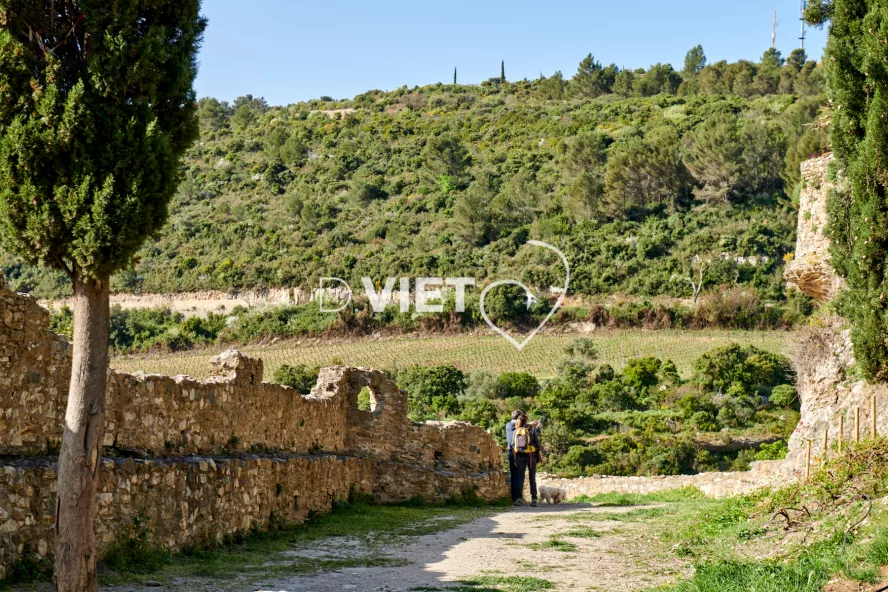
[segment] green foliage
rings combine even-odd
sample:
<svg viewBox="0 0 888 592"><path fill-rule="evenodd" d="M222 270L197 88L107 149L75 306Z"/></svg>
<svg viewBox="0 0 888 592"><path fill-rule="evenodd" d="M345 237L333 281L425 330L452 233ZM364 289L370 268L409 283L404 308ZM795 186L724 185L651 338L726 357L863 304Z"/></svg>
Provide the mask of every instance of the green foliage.
<svg viewBox="0 0 888 592"><path fill-rule="evenodd" d="M134 517L128 526L109 547L105 554L105 562L111 570L138 573L147 573L155 571L171 561L171 555L165 548L154 540L153 530L148 527L151 516L141 513Z"/></svg>
<svg viewBox="0 0 888 592"><path fill-rule="evenodd" d="M499 375L497 382L497 393L499 398L506 399L517 397L520 398L532 398L538 395L540 391L540 386L537 380L533 375L523 372L505 372Z"/></svg>
<svg viewBox="0 0 888 592"><path fill-rule="evenodd" d="M574 292L581 295L690 296L685 267L692 257L731 256L705 283L708 290L735 281L758 295L763 312L786 301L780 272L784 254L793 251L796 213L790 197L800 157L815 144L799 145L823 100L817 94L763 96L751 85L746 97L732 91L737 77L718 65L719 76L709 76L710 64L693 77L701 88L693 91L687 79L673 92L675 72L661 65L635 74L623 97L570 98L607 89L609 78L619 69L590 63L580 78L570 81L558 76L482 87L439 85L364 94L348 101L314 101L276 108L250 95L229 104L206 98L199 102L201 140L186 154L184 178L171 204L171 222L157 241L139 250L136 271L114 283L117 290L156 293L274 287L317 288L319 278L336 275L359 287L361 277L422 276L478 277L480 287L494 268L543 292L560 280L546 254L518 248L531 237L559 246L572 264ZM714 185L689 173L690 138L729 113L735 119L734 142L742 149L729 164L744 174L728 176L730 201L700 208L690 189ZM14 289L55 297L68 294L64 273L33 268L5 251L0 262ZM735 66L754 75L758 65ZM795 153L784 159L783 145ZM352 111L329 115L331 108ZM594 81L590 92L581 80ZM643 97L666 88L667 94Z"/></svg>
<svg viewBox="0 0 888 592"><path fill-rule="evenodd" d="M756 393L771 388L775 382L792 380L787 359L755 349L729 345L702 356L695 365L699 373L691 383L683 384L671 362L651 357L628 360L621 374L609 367L574 357L565 359L558 365L558 375L540 384L532 375L507 371L497 377L487 372L475 372L467 378L451 366L415 367L401 372L395 381L409 393L409 406L413 419L454 417L488 428L503 445L505 425L514 409L522 409L533 419L543 419L543 444L546 451L547 469L566 475L668 475L746 468L751 461L785 457L786 445L782 442L756 450L711 453L701 447L701 432L725 431L729 435L738 431L786 437L799 418L794 411L776 411ZM729 383L727 390L720 393L716 384Z"/></svg>
<svg viewBox="0 0 888 592"><path fill-rule="evenodd" d="M594 361L599 358L599 352L593 339L579 337L581 338L575 338L569 345L565 346L564 350L567 355L582 358L589 362Z"/></svg>
<svg viewBox="0 0 888 592"><path fill-rule="evenodd" d="M53 570L52 557L40 557L29 545L25 544L22 550L20 559L7 568L6 575L0 582L0 590L8 590L12 586L37 581L50 580L52 576Z"/></svg>
<svg viewBox="0 0 888 592"><path fill-rule="evenodd" d="M486 370L478 370L471 373L467 379L466 397L471 400L495 399L499 398L498 378L495 374Z"/></svg>
<svg viewBox="0 0 888 592"><path fill-rule="evenodd" d="M707 60L702 45L698 45L688 51L685 57L684 62L683 73L687 79L698 74L699 74L705 66Z"/></svg>
<svg viewBox="0 0 888 592"><path fill-rule="evenodd" d="M788 446L786 442L782 440L771 444L762 444L758 452L756 453L755 458L757 461L780 460L785 458L788 453Z"/></svg>
<svg viewBox="0 0 888 592"><path fill-rule="evenodd" d="M888 123L883 116L888 108L888 92L880 82L888 78L888 56L883 41L888 33L888 21L883 3L872 0L864 1L836 0L811 2L805 16L811 23L822 24L829 19L829 34L824 59L830 95L835 108L832 112L831 142L838 164L851 186L834 191L828 198L828 228L836 270L847 279L847 289L839 309L851 322L851 335L856 360L864 377L880 381L888 378L888 306L885 300L886 282L885 263L888 241L882 230L888 222L888 210L885 206L888 193L888 162L884 149L888 139Z"/></svg>
<svg viewBox="0 0 888 592"><path fill-rule="evenodd" d="M781 384L773 388L769 397L769 402L776 407L785 408L793 408L799 411L801 403L795 388L789 384Z"/></svg>
<svg viewBox="0 0 888 592"><path fill-rule="evenodd" d="M460 411L460 403L459 398L464 392L466 388L466 378L463 372L452 366L444 365L440 366L422 367L415 366L404 370L397 375L398 386L409 393L409 410L411 417L417 420L432 417L452 417L458 415Z"/></svg>
<svg viewBox="0 0 888 592"><path fill-rule="evenodd" d="M197 111L192 83L196 74L195 56L206 22L199 16L200 0L120 7L116 4L90 3L69 7L57 18L47 2L3 0L0 4L5 23L0 35L0 231L3 248L34 264L67 269L82 278L102 279L131 264L143 242L165 224L168 205L180 181L182 156L198 135Z"/></svg>
<svg viewBox="0 0 888 592"><path fill-rule="evenodd" d="M706 390L710 391L731 393L731 389L740 392L750 393L759 392L769 394L772 388L782 384L789 384L795 378L789 360L782 356L765 351L752 346L743 347L736 344L731 344L714 350L701 356L695 364L695 381Z"/></svg>
<svg viewBox="0 0 888 592"><path fill-rule="evenodd" d="M648 213L666 210L673 212L686 201L689 196L692 179L681 157L680 136L675 127L664 125L652 129L642 137L634 136L625 141L616 143L608 160L605 175L606 197L606 208L612 215L644 218Z"/></svg>
<svg viewBox="0 0 888 592"><path fill-rule="evenodd" d="M276 369L273 376L275 382L294 388L301 394L305 395L309 393L316 383L319 375L320 367L314 367L310 368L304 364L298 364L296 365L283 365Z"/></svg>

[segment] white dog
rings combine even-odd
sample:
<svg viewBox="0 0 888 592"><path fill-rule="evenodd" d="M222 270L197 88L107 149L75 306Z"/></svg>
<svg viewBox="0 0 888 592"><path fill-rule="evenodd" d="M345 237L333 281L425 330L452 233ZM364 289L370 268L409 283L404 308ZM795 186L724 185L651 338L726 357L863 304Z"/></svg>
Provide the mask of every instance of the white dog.
<svg viewBox="0 0 888 592"><path fill-rule="evenodd" d="M539 486L539 496L541 502L547 502L551 504L558 504L564 501L566 494L565 489L543 486Z"/></svg>

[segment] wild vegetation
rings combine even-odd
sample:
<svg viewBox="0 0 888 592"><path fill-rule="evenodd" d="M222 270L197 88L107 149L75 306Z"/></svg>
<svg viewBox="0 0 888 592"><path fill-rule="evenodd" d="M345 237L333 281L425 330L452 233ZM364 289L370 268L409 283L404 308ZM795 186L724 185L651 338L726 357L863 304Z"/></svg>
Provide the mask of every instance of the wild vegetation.
<svg viewBox="0 0 888 592"><path fill-rule="evenodd" d="M800 160L823 150L824 133L808 126L822 105L822 69L797 50L786 60L771 50L758 62L706 63L701 48L694 48L681 72L661 63L642 71L623 70L585 58L572 79L559 75L512 82L495 78L476 86L440 84L388 92L370 91L349 100L321 99L277 108L248 95L230 105L209 98L200 101L201 141L188 153L186 177L171 207L171 221L157 241L139 251L137 267L114 278L116 290L153 292L293 286L316 287L319 276L339 276L360 287L360 277L467 275L481 281L511 276L543 291L560 283L560 271L545 253L519 247L532 237L561 247L573 266L572 292L587 295L608 294L694 296L696 281L706 291L727 284L743 285L765 304L785 302L780 269L793 250L795 221L793 198ZM0 265L17 289L55 298L68 292L60 276L0 254Z"/></svg>
<svg viewBox="0 0 888 592"><path fill-rule="evenodd" d="M679 555L695 559L696 573L687 580L663 589L675 592L738 592L750 590L765 592L821 592L829 581L845 577L856 584L839 590L857 589L856 582L872 584L880 580L880 567L888 563L888 522L883 499L887 492L888 441L878 439L847 447L842 453L832 450L829 458L806 482L765 489L753 494L716 502L690 502L684 511L674 513L661 522L666 540Z"/></svg>
<svg viewBox="0 0 888 592"><path fill-rule="evenodd" d="M397 384L409 393L409 414L414 420L461 419L489 429L505 448L504 429L512 411L518 408L545 422L544 439L548 461L546 469L570 476L586 474L630 475L673 475L731 468L746 469L750 461L782 458L786 452L785 441L797 423L799 402L792 384L794 377L788 358L750 346L726 345L697 358L691 380L682 380L673 361L649 357L629 360L619 373L607 363L597 363L598 351L592 340L580 338L567 344L556 377L543 381L525 372L503 372L498 375L483 369L468 374L451 365L415 366L389 372ZM307 393L317 377L318 367L282 366L273 374L276 380ZM710 444L727 443L737 435L771 436L774 442L755 449L721 451Z"/></svg>

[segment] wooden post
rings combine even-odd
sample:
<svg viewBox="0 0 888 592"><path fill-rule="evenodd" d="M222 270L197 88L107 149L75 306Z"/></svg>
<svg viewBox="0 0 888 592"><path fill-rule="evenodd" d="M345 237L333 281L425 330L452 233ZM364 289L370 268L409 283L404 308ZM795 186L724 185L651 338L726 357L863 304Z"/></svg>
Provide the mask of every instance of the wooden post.
<svg viewBox="0 0 888 592"><path fill-rule="evenodd" d="M859 444L860 438L860 411L859 407L855 407L855 427L854 442Z"/></svg>
<svg viewBox="0 0 888 592"><path fill-rule="evenodd" d="M811 441L809 438L807 441L806 460L805 475L805 479L808 480L810 476L811 458Z"/></svg>
<svg viewBox="0 0 888 592"><path fill-rule="evenodd" d="M828 431L829 427L827 426L825 430L823 435L822 450L822 456L821 463L824 464L826 463L828 447Z"/></svg>
<svg viewBox="0 0 888 592"><path fill-rule="evenodd" d="M875 394L871 396L871 435L873 439L877 438L876 408L876 398Z"/></svg>
<svg viewBox="0 0 888 592"><path fill-rule="evenodd" d="M838 441L838 452L841 453L842 449L843 442L844 424L844 413L839 418L839 428Z"/></svg>

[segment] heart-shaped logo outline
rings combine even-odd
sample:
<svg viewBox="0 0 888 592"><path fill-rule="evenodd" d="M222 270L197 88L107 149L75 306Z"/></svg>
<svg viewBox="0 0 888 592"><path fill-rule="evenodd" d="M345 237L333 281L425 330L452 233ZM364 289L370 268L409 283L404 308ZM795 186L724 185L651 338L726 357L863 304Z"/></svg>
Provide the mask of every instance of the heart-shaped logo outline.
<svg viewBox="0 0 888 592"><path fill-rule="evenodd" d="M482 317L488 325L497 333L515 346L519 353L543 327L560 307L566 296L570 280L570 267L566 257L559 249L545 242L533 240L529 240L526 244L543 247L552 251L558 255L565 267L566 275L563 291L554 306L543 320L521 343L491 321L486 312L484 302L486 295L491 289L504 285L517 285L522 287L528 296L532 295L528 287L518 280L501 280L490 284L481 292L479 306Z"/></svg>

